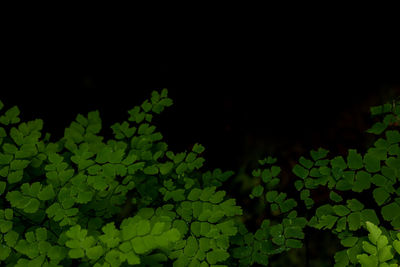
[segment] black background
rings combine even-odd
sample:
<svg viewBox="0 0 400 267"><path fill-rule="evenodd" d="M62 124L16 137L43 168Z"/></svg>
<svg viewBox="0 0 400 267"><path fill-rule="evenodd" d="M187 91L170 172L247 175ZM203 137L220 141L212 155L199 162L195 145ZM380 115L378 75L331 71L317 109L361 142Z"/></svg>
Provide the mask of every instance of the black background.
<svg viewBox="0 0 400 267"><path fill-rule="evenodd" d="M143 102L155 90L167 89L175 104L154 120L172 150L183 151L197 141L206 147L206 161L209 167L219 167L237 171L250 151L257 151L259 158L270 152L277 156L296 145L303 147L303 151L322 146L335 150L340 144L344 149L359 145L337 133L341 126L336 125L344 117L354 117L342 130L361 133L366 131L369 106L381 104L399 94L399 52L386 45L381 47L360 37L300 34L273 36L265 40L249 36L237 37L192 36L182 41L168 42L155 38L143 43L140 38L128 39L91 33L64 36L38 35L34 31L26 30L27 37L17 41L11 39L4 51L3 70L1 77L1 98L6 105L18 105L25 119L42 118L45 122L45 130L51 132L55 139L62 137L63 130L79 114L98 109L102 117L106 136L110 137L109 125L127 119L126 111ZM353 129L360 118L363 122L360 129Z"/></svg>
<svg viewBox="0 0 400 267"><path fill-rule="evenodd" d="M38 118L44 119L44 131L52 134L52 142L62 137L64 129L80 114L99 109L106 138L112 138L110 125L128 119L127 111L150 97L152 91L167 88L174 104L153 120L172 151L177 152L188 150L196 142L206 146L204 171L215 168L250 174L259 159L269 154L278 158L277 164L283 168L282 178L286 183L291 181L290 171L300 156L308 156L310 149L326 148L331 151L330 157L346 154L349 147L364 152L372 141L371 136L364 133L372 124L369 114L370 106L382 104L400 95L400 71L398 43L394 38L397 32L373 35L368 27L363 31L358 24L345 31L341 28L297 26L298 20L285 27L275 24L254 28L227 23L206 29L189 27L173 36L174 26L147 31L146 37L138 34L135 27L122 28L100 24L97 20L77 28L51 26L52 21L47 21L41 25L27 23L17 28L9 27L10 34L3 34L0 80L0 98L7 107L18 105L22 112L22 121ZM250 213L252 204L246 197L237 202ZM320 255L319 242L315 242L312 256ZM236 188L226 188L232 195ZM320 234L315 234L315 240L320 241ZM256 214L248 220L259 219ZM316 20L312 26L320 24Z"/></svg>

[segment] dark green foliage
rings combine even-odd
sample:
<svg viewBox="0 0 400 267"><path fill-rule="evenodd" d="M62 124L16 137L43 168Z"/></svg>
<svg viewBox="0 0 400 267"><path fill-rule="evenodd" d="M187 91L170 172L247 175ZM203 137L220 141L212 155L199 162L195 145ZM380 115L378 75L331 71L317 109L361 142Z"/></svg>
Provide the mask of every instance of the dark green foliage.
<svg viewBox="0 0 400 267"><path fill-rule="evenodd" d="M201 157L204 147L196 143L191 150L178 153L169 151L160 134L151 123L153 116L172 104L165 89L160 92L153 92L150 99L128 111L128 121L111 125L115 139L104 141L101 135L102 123L98 111L89 112L86 117L79 114L66 130L62 139L54 143L49 142L50 135L41 133L43 122L39 120L20 122L18 107L13 107L0 114L0 170L0 261L4 266L72 266L79 262L81 266L162 266L171 263L175 266L234 266L269 265L271 256L302 247L305 236L304 229L308 227L330 231L338 237L344 249L335 254L336 266L397 266L400 255L400 234L382 226L389 225L394 228L400 228L400 133L390 127L399 122L400 106L388 104L371 108L372 116L384 115L383 120L374 124L367 132L379 135L383 134L363 156L354 149L349 149L347 157L339 156L328 158L329 151L321 148L310 151L310 158L302 156L292 170L294 175L300 178L292 182L299 193L298 200L279 190L281 167L273 165L277 159L270 156L258 162L260 166L252 172L256 183L249 196L264 203L270 215L253 234L238 217L244 213L234 199L226 196L226 191L218 190L234 173L230 171L224 172L218 170L199 172L205 159ZM316 205L311 192L322 187L330 189L329 202ZM357 198L344 199L343 192L370 193L370 199L376 202L376 207L366 200ZM115 219L127 203L134 206L134 212L117 224ZM308 213L309 218L297 215L302 207L315 214ZM0 110L5 106L0 101Z"/></svg>

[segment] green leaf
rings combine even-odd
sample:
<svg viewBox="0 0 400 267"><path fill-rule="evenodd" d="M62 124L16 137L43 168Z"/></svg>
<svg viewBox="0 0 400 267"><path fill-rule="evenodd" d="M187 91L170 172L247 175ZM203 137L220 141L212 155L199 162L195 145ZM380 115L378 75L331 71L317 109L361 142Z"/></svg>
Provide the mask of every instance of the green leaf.
<svg viewBox="0 0 400 267"><path fill-rule="evenodd" d="M25 208L24 209L25 212L28 213L36 213L38 211L40 204L40 203L37 199L31 198L28 202Z"/></svg>
<svg viewBox="0 0 400 267"><path fill-rule="evenodd" d="M203 201L208 201L211 196L215 193L216 187L217 186L211 186L213 187L208 187L204 188L200 196L200 200Z"/></svg>
<svg viewBox="0 0 400 267"><path fill-rule="evenodd" d="M228 220L230 221L224 221L226 222L219 223L216 225L218 229L223 233L221 234L228 236L232 236L236 235L237 231L237 229L232 220Z"/></svg>
<svg viewBox="0 0 400 267"><path fill-rule="evenodd" d="M80 124L85 127L88 125L88 121L83 115L79 114L78 114L75 120Z"/></svg>
<svg viewBox="0 0 400 267"><path fill-rule="evenodd" d="M305 158L305 157L302 156L301 158L300 156L299 163L302 165L306 168L309 169L313 166L314 163L310 160Z"/></svg>
<svg viewBox="0 0 400 267"><path fill-rule="evenodd" d="M346 169L347 167L347 165L342 156L338 156L334 158L330 161L332 168L336 168L342 170Z"/></svg>
<svg viewBox="0 0 400 267"><path fill-rule="evenodd" d="M60 261L66 257L66 253L65 248L63 248L59 246L52 246L48 251L47 255L51 260L55 261L59 260Z"/></svg>
<svg viewBox="0 0 400 267"><path fill-rule="evenodd" d="M102 227L102 231L104 232L104 235L101 235L99 238L102 242L106 244L108 248L111 248L116 246L119 244L120 240L119 235L120 237L120 231L117 230L113 222L111 222ZM123 232L124 232L124 228L122 226L122 235L124 235Z"/></svg>
<svg viewBox="0 0 400 267"><path fill-rule="evenodd" d="M150 250L151 248L148 246L146 244L143 237L136 237L131 240L132 248L134 249L135 253L140 254L144 254Z"/></svg>
<svg viewBox="0 0 400 267"><path fill-rule="evenodd" d="M30 185L27 183L22 184L21 188L21 192L25 195L27 195L33 197L37 197L38 194L42 186L40 182L35 182Z"/></svg>
<svg viewBox="0 0 400 267"><path fill-rule="evenodd" d="M318 226L317 224L317 229L322 229L320 228L328 229L332 229L332 228L338 219L338 217L337 216L329 215L322 215L320 219Z"/></svg>
<svg viewBox="0 0 400 267"><path fill-rule="evenodd" d="M152 104L146 99L142 104L141 106L142 108L145 112L149 112L151 110L152 106Z"/></svg>
<svg viewBox="0 0 400 267"><path fill-rule="evenodd" d="M0 194L1 196L4 192L6 187L6 182L2 181L0 181Z"/></svg>
<svg viewBox="0 0 400 267"><path fill-rule="evenodd" d="M391 251L392 246L386 246L379 250L378 258L380 262L385 262L390 260L393 259L394 256ZM385 236L384 238L386 238Z"/></svg>
<svg viewBox="0 0 400 267"><path fill-rule="evenodd" d="M15 124L19 122L20 120L21 119L17 116L20 114L20 111L18 107L17 106L13 106L13 107L7 110L3 116L0 116L0 123L5 124L3 125Z"/></svg>
<svg viewBox="0 0 400 267"><path fill-rule="evenodd" d="M162 98L166 98L168 95L168 90L165 88L163 88L160 94L161 99Z"/></svg>
<svg viewBox="0 0 400 267"><path fill-rule="evenodd" d="M380 187L373 190L373 196L377 204L380 206L385 203L385 202L390 196L390 195L384 188Z"/></svg>
<svg viewBox="0 0 400 267"><path fill-rule="evenodd" d="M296 164L292 170L293 173L297 176L303 179L304 179L308 176L309 172L308 170L297 164Z"/></svg>
<svg viewBox="0 0 400 267"><path fill-rule="evenodd" d="M281 224L276 224L278 225L271 226L270 229L270 234L274 237L275 237L279 236L283 234L283 225Z"/></svg>
<svg viewBox="0 0 400 267"><path fill-rule="evenodd" d="M106 146L98 152L97 153L95 160L97 163L102 164L103 164L109 161L112 152L112 148L107 146Z"/></svg>
<svg viewBox="0 0 400 267"><path fill-rule="evenodd" d="M18 130L16 129L18 128L12 127L10 131L10 136L18 146L22 145L24 139L24 135Z"/></svg>
<svg viewBox="0 0 400 267"><path fill-rule="evenodd" d="M187 170L187 163L181 162L183 163L180 163L176 169L176 173L179 175L183 173Z"/></svg>
<svg viewBox="0 0 400 267"><path fill-rule="evenodd" d="M388 154L391 155L400 155L400 148L399 144L395 144L391 145L388 149Z"/></svg>
<svg viewBox="0 0 400 267"><path fill-rule="evenodd" d="M387 140L389 143L390 144L399 143L400 141L400 133L396 130L388 130L390 131L386 131L385 133Z"/></svg>
<svg viewBox="0 0 400 267"><path fill-rule="evenodd" d="M334 255L335 262L337 266L341 266L343 267L348 266L349 262L349 258L347 254L347 250L344 250L336 252L335 257Z"/></svg>
<svg viewBox="0 0 400 267"><path fill-rule="evenodd" d="M133 223L131 223L126 225L121 228L121 236L123 241L125 241L131 239L135 236L137 235L137 230L138 232L137 225Z"/></svg>
<svg viewBox="0 0 400 267"><path fill-rule="evenodd" d="M155 104L153 103L158 103L160 99L160 94L156 91L152 91L151 100L152 103ZM161 96L162 98L166 97L166 94L165 96ZM164 91L165 90L161 91L164 92Z"/></svg>
<svg viewBox="0 0 400 267"><path fill-rule="evenodd" d="M81 247L81 243L80 240L70 240L66 241L65 245L70 248L79 248Z"/></svg>
<svg viewBox="0 0 400 267"><path fill-rule="evenodd" d="M363 168L363 164L362 157L355 149L349 149L347 159L347 163L349 168L353 170L357 170L358 169Z"/></svg>
<svg viewBox="0 0 400 267"><path fill-rule="evenodd" d="M82 191L84 192L79 192L77 198L76 197L76 202L81 204L85 204L91 201L94 195L95 194L91 191Z"/></svg>
<svg viewBox="0 0 400 267"><path fill-rule="evenodd" d="M377 115L387 113L391 111L391 104L387 103L388 104L381 105L370 107L371 116L372 115Z"/></svg>
<svg viewBox="0 0 400 267"><path fill-rule="evenodd" d="M377 186L381 187L385 186L388 180L387 179L387 178L382 175L378 174L376 174L372 177L371 182Z"/></svg>
<svg viewBox="0 0 400 267"><path fill-rule="evenodd" d="M186 152L182 152L177 154L176 154L174 158L173 159L174 163L177 164L183 161L186 156Z"/></svg>
<svg viewBox="0 0 400 267"><path fill-rule="evenodd" d="M102 246L95 246L90 248L86 251L86 253L87 257L92 260L96 260L102 256L104 252Z"/></svg>
<svg viewBox="0 0 400 267"><path fill-rule="evenodd" d="M185 162L189 163L193 162L196 158L197 154L193 152L189 152L189 153L186 157Z"/></svg>
<svg viewBox="0 0 400 267"><path fill-rule="evenodd" d="M266 200L269 202L275 202L276 197L277 199L278 193L277 191L270 191L266 193Z"/></svg>
<svg viewBox="0 0 400 267"><path fill-rule="evenodd" d="M53 199L55 196L55 192L54 192L52 184L46 186L38 193L37 197L40 198L38 199L44 201Z"/></svg>
<svg viewBox="0 0 400 267"><path fill-rule="evenodd" d="M336 202L339 202L343 200L343 199L340 195L333 191L331 191L330 194L330 199Z"/></svg>
<svg viewBox="0 0 400 267"><path fill-rule="evenodd" d="M367 130L368 133L377 134L375 135L380 135L387 127L387 125L381 122L378 122L374 124L371 128Z"/></svg>
<svg viewBox="0 0 400 267"><path fill-rule="evenodd" d="M367 221L369 221L377 225L380 223L379 218L378 218L376 213L374 209L365 209L361 211L361 219L364 224Z"/></svg>
<svg viewBox="0 0 400 267"><path fill-rule="evenodd" d="M222 262L229 258L230 254L224 250L220 249L214 249L213 251L207 252L206 257L209 264L215 264L218 262Z"/></svg>
<svg viewBox="0 0 400 267"><path fill-rule="evenodd" d="M141 220L136 224L137 230L137 235L141 236L145 235L149 233L151 228L150 227L150 222L147 220Z"/></svg>
<svg viewBox="0 0 400 267"><path fill-rule="evenodd" d="M226 216L230 217L233 216L238 215L242 215L242 210L240 206L236 206L236 200L234 199L229 199L219 204L219 207L225 212Z"/></svg>
<svg viewBox="0 0 400 267"><path fill-rule="evenodd" d="M158 169L156 165L150 165L152 166L148 166L144 168L143 172L148 175L154 175L158 173Z"/></svg>
<svg viewBox="0 0 400 267"><path fill-rule="evenodd" d="M310 176L313 177L321 177L322 175L318 169L314 168L312 168L310 172Z"/></svg>
<svg viewBox="0 0 400 267"><path fill-rule="evenodd" d="M47 230L44 228L37 228L35 231L36 236L36 240L39 241L43 241L47 240Z"/></svg>
<svg viewBox="0 0 400 267"><path fill-rule="evenodd" d="M84 253L83 249L79 248L73 248L75 249L71 249L68 254L70 258L75 259L84 257Z"/></svg>
<svg viewBox="0 0 400 267"><path fill-rule="evenodd" d="M339 216L341 216L341 217L346 215L350 213L350 210L346 207L343 205L335 205L333 208L334 212Z"/></svg>
<svg viewBox="0 0 400 267"><path fill-rule="evenodd" d="M292 199L287 199L280 204L279 205L282 213L285 213L291 210L295 207L297 206L297 202L294 199L290 198Z"/></svg>
<svg viewBox="0 0 400 267"><path fill-rule="evenodd" d="M14 247L17 242L19 235L18 233L13 230L9 230L4 236L4 240L9 247Z"/></svg>
<svg viewBox="0 0 400 267"><path fill-rule="evenodd" d="M400 159L394 158L395 157L391 157L389 158L385 161L386 165L390 168L388 169L393 169L394 172L395 169L399 169L400 163ZM383 166L382 169L382 173L385 169L385 168L386 167L386 171L387 169L388 171L387 167L385 166ZM387 176L384 172L383 174L386 176Z"/></svg>
<svg viewBox="0 0 400 267"><path fill-rule="evenodd" d="M310 195L310 190L306 189L305 189L301 191L300 195L300 199L303 200L307 199Z"/></svg>
<svg viewBox="0 0 400 267"><path fill-rule="evenodd" d="M18 149L14 144L6 143L4 144L3 145L3 151L8 154L13 154L17 152L18 150Z"/></svg>
<svg viewBox="0 0 400 267"><path fill-rule="evenodd" d="M356 177L356 179L353 186L353 191L356 192L362 192L362 191L370 188L371 184L371 175L368 173L364 171L358 171Z"/></svg>
<svg viewBox="0 0 400 267"><path fill-rule="evenodd" d="M326 159L322 160L318 160L315 162L315 166L324 167L328 168L326 166L329 164L330 160Z"/></svg>
<svg viewBox="0 0 400 267"><path fill-rule="evenodd" d="M264 188L263 186L259 185L257 185L257 186L253 188L251 193L250 196L251 198L255 197L259 197L263 194Z"/></svg>
<svg viewBox="0 0 400 267"><path fill-rule="evenodd" d="M302 248L303 244L300 240L294 239L287 239L285 245L289 248Z"/></svg>
<svg viewBox="0 0 400 267"><path fill-rule="evenodd" d="M374 255L369 255L369 256L366 254L361 254L356 256L360 264L364 267L374 267L379 265L378 257Z"/></svg>
<svg viewBox="0 0 400 267"><path fill-rule="evenodd" d="M198 153L198 154L202 153L205 149L201 144L195 143L192 149L192 151Z"/></svg>
<svg viewBox="0 0 400 267"><path fill-rule="evenodd" d="M358 237L350 236L351 237L347 237L341 240L341 244L345 247L352 247L357 243L358 239Z"/></svg>
<svg viewBox="0 0 400 267"><path fill-rule="evenodd" d="M400 205L395 202L393 202L389 204L382 207L381 212L384 219L388 221L392 221L395 217L399 216L400 212Z"/></svg>
<svg viewBox="0 0 400 267"><path fill-rule="evenodd" d="M215 193L209 200L209 202L214 203L212 204L217 204L221 202L224 198L226 194L226 192L224 191L219 191Z"/></svg>
<svg viewBox="0 0 400 267"><path fill-rule="evenodd" d="M375 245L377 244L378 240L382 233L382 232L377 226L372 223L368 221L366 222L366 226L369 232L368 236L370 241Z"/></svg>
<svg viewBox="0 0 400 267"><path fill-rule="evenodd" d="M295 187L297 191L301 191L299 190L303 189L304 185L304 182L301 180L296 180L295 183Z"/></svg>
<svg viewBox="0 0 400 267"><path fill-rule="evenodd" d="M346 217L341 217L343 218L340 218L337 222L335 230L339 232L341 232L345 230L346 228Z"/></svg>
<svg viewBox="0 0 400 267"><path fill-rule="evenodd" d="M285 227L284 232L284 236L287 238L292 238L303 239L304 237L304 233L302 232L302 228L298 226L288 226L290 227Z"/></svg>
<svg viewBox="0 0 400 267"><path fill-rule="evenodd" d="M270 169L264 169L261 174L262 179L264 183L268 183L272 178L272 174ZM253 176L260 176L258 175L254 175L258 173L253 172Z"/></svg>
<svg viewBox="0 0 400 267"><path fill-rule="evenodd" d="M167 174L171 172L169 171L171 171L173 167L173 163L171 162L167 162L159 165L160 172L162 175L166 175Z"/></svg>
<svg viewBox="0 0 400 267"><path fill-rule="evenodd" d="M128 264L132 265L136 265L141 263L140 259L132 250L130 253L126 254L127 258Z"/></svg>
<svg viewBox="0 0 400 267"><path fill-rule="evenodd" d="M373 245L366 241L364 241L362 242L364 251L365 251L372 255L377 255L377 250L376 246Z"/></svg>
<svg viewBox="0 0 400 267"><path fill-rule="evenodd" d="M359 201L356 199L350 199L352 200L347 200L347 206L350 210L355 211L359 211L363 209L364 209L364 205Z"/></svg>
<svg viewBox="0 0 400 267"><path fill-rule="evenodd" d="M277 159L270 156L267 157L262 160L257 161L260 163L258 164L264 165L268 164L272 164L276 163Z"/></svg>
<svg viewBox="0 0 400 267"><path fill-rule="evenodd" d="M397 253L400 254L400 241L399 240L395 240L394 242L393 240L393 246Z"/></svg>
<svg viewBox="0 0 400 267"><path fill-rule="evenodd" d="M5 209L4 212L4 218L7 220L11 221L13 219L14 215L14 211L11 209Z"/></svg>
<svg viewBox="0 0 400 267"><path fill-rule="evenodd" d="M11 252L11 249L8 247L2 244L0 244L0 260L2 260L3 261L7 259Z"/></svg>
<svg viewBox="0 0 400 267"><path fill-rule="evenodd" d="M193 236L189 236L186 242L186 247L185 245L184 252L185 256L192 257L195 255L198 249L198 245L199 247L197 240Z"/></svg>
<svg viewBox="0 0 400 267"><path fill-rule="evenodd" d="M275 177L281 172L281 168L278 166L272 166L271 169L271 173L273 177Z"/></svg>
<svg viewBox="0 0 400 267"><path fill-rule="evenodd" d="M279 205L275 203L274 203L272 204L271 205L271 210L274 214L274 212L278 212L279 210Z"/></svg>
<svg viewBox="0 0 400 267"><path fill-rule="evenodd" d="M163 222L156 222L153 227L151 231L151 234L154 235L159 235L163 232L165 225L165 223Z"/></svg>
<svg viewBox="0 0 400 267"><path fill-rule="evenodd" d="M86 250L93 246L96 242L97 241L93 238L95 237L90 236L88 237L87 237L83 240L81 241L80 246L82 248Z"/></svg>
<svg viewBox="0 0 400 267"><path fill-rule="evenodd" d="M201 226L200 222L196 221L195 221L191 223L190 228L191 232L196 236L200 236L201 234Z"/></svg>
<svg viewBox="0 0 400 267"><path fill-rule="evenodd" d="M321 159L325 157L326 157L326 156L329 152L329 151L322 148L319 148L318 151L312 150L311 150L310 154L313 160L316 161Z"/></svg>
<svg viewBox="0 0 400 267"><path fill-rule="evenodd" d="M82 240L86 237L87 233L87 230L83 229L81 229L81 226L77 224L71 227L70 228L66 233L66 236L72 239Z"/></svg>
<svg viewBox="0 0 400 267"><path fill-rule="evenodd" d="M282 246L283 245L285 241L285 237L282 235L278 235L280 236L276 236L272 238L272 242L279 246Z"/></svg>
<svg viewBox="0 0 400 267"><path fill-rule="evenodd" d="M347 218L348 223L349 227L349 230L354 231L358 230L361 226L361 216L360 212L352 212Z"/></svg>
<svg viewBox="0 0 400 267"><path fill-rule="evenodd" d="M176 202L183 201L185 199L184 192L185 194L185 190L183 189L179 189L171 191L171 194L170 192L172 199Z"/></svg>
<svg viewBox="0 0 400 267"><path fill-rule="evenodd" d="M369 173L378 172L380 169L380 158L379 158L375 155L372 153L368 153L364 156L364 160L365 168Z"/></svg>
<svg viewBox="0 0 400 267"><path fill-rule="evenodd" d="M0 164L9 164L13 159L13 155L0 153ZM3 144L3 148L4 150L4 146ZM5 150L4 152L6 152Z"/></svg>
<svg viewBox="0 0 400 267"><path fill-rule="evenodd" d="M10 172L9 173L9 174L7 178L8 183L12 184L21 181L21 180L23 176L23 170L16 170L18 171Z"/></svg>
<svg viewBox="0 0 400 267"><path fill-rule="evenodd" d="M195 188L191 190L187 198L189 200L193 201L197 201L202 193L202 190L198 188Z"/></svg>
<svg viewBox="0 0 400 267"><path fill-rule="evenodd" d="M2 233L6 233L12 229L13 223L12 221L8 221L1 219L0 220L0 232Z"/></svg>

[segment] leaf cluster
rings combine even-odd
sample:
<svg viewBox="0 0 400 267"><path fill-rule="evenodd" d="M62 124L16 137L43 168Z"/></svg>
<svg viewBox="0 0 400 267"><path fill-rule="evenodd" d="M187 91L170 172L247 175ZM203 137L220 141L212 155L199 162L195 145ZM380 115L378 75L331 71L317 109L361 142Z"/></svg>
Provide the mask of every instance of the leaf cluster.
<svg viewBox="0 0 400 267"><path fill-rule="evenodd" d="M335 253L335 266L398 266L400 255L400 234L392 229L400 228L400 132L393 127L399 121L400 105L388 104L370 108L373 116L383 116L383 120L376 123L367 131L379 137L363 156L354 149L349 149L347 157L337 156L329 159L327 149L311 150L309 158L302 156L292 170L295 177L294 186L299 193L297 199L279 190L281 167L274 165L277 159L270 156L258 162L260 167L252 171L252 178L259 182L251 191L249 198L263 201L270 215L254 233L248 231L241 217L245 211L223 190L217 190L235 173L218 169L210 171L200 171L204 162L202 145L196 143L191 150L177 153L170 150L152 123L153 115L158 114L173 103L165 89L160 92L153 91L150 99L128 111L128 120L111 125L114 139L104 141L101 135L102 122L98 111L89 112L86 117L80 114L65 130L63 138L56 142L49 142L50 134L42 135L43 122L39 119L21 123L19 108L15 106L0 114L0 262L6 266L72 266L78 262L82 266L162 266L170 262L175 266L250 266L254 264L269 265L271 256L303 247L306 227L330 231L338 237L344 249ZM311 194L322 187L327 187L330 192L328 202L317 206ZM121 214L126 206L134 206L133 211L118 224L114 218ZM365 193L370 195L373 202L357 197ZM345 199L344 194L350 192L356 197ZM298 216L303 207L307 212L304 216ZM0 111L5 106L0 100ZM383 226L391 225L391 230Z"/></svg>

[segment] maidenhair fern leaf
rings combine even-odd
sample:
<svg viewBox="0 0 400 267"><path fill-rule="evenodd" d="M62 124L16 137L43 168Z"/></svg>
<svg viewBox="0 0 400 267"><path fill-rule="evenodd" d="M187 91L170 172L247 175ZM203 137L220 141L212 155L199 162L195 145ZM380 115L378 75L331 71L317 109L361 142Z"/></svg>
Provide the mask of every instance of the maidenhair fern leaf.
<svg viewBox="0 0 400 267"><path fill-rule="evenodd" d="M308 170L298 164L296 164L292 170L295 175L303 179L304 179L308 176L309 172Z"/></svg>

